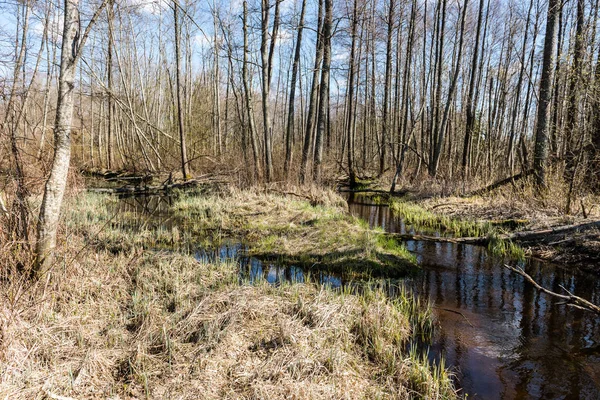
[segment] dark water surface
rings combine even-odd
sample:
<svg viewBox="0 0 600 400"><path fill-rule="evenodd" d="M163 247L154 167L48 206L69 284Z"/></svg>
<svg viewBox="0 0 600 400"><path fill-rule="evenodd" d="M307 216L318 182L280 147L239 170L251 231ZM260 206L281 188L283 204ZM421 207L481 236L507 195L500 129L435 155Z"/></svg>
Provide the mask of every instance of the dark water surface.
<svg viewBox="0 0 600 400"><path fill-rule="evenodd" d="M407 241L406 246L417 258L423 272L406 283L418 293L434 303L439 325L430 348L430 357L437 360L441 355L456 374L457 384L470 398L493 399L600 399L600 319L594 314L558 304L559 300L541 293L519 276L503 267L505 260L490 256L482 246L416 241ZM582 274L531 259L521 265L540 284L556 292L562 292L561 285L578 295L600 304L600 279L592 275ZM350 213L367 220L371 226L379 226L390 232L406 233L407 227L392 215L388 207L369 204L367 200L349 202Z"/></svg>
<svg viewBox="0 0 600 400"><path fill-rule="evenodd" d="M539 292L521 277L501 266L507 261L488 255L485 248L471 245L417 241L407 241L406 247L416 255L423 272L403 282L410 289L433 302L439 326L432 342L428 344L430 358L437 361L441 356L456 375L456 384L469 398L486 399L600 399L600 319L591 313L560 305L560 301ZM213 250L198 249L195 256L200 259L237 259L240 264L240 279L252 282L263 279L273 284L285 281L300 282L305 281L305 273L301 268L286 266L246 256L244 246L234 242ZM521 264L530 275L545 287L561 293L561 285L570 291L595 303L600 303L600 278L533 260ZM383 227L386 231L403 233L411 230L402 221L394 217L388 207L372 204L368 199L357 197L349 200L349 209L352 214L368 221L370 226ZM121 200L120 207L129 212L158 215L160 225L171 229L171 220L168 214L170 199L162 197L135 198ZM313 274L311 279L337 288L346 282L342 277L322 272Z"/></svg>

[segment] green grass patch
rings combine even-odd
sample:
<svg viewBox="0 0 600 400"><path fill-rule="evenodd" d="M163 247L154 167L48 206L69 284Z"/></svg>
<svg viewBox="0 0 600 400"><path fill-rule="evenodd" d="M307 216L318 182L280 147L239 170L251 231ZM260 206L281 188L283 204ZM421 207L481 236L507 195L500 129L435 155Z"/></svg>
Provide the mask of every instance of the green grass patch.
<svg viewBox="0 0 600 400"><path fill-rule="evenodd" d="M395 199L390 199L390 208L395 215L403 219L405 223L412 226L417 230L432 231L451 234L455 237L475 237L486 236L497 231L496 227L491 223L465 219L456 219L445 215L432 212L417 204L417 203Z"/></svg>

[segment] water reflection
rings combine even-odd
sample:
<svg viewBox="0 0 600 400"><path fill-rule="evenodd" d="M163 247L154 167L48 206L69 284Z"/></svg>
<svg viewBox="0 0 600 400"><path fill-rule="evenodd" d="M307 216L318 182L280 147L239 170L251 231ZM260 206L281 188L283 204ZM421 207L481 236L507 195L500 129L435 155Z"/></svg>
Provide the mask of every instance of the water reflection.
<svg viewBox="0 0 600 400"><path fill-rule="evenodd" d="M504 260L489 256L484 248L470 245L416 241L406 241L407 248L415 254L423 270L420 274L403 282L409 289L434 302L439 327L432 342L428 344L431 359L438 361L441 356L456 374L456 383L470 398L491 399L600 399L600 321L594 314L560 305L560 301L539 292L521 277L502 267ZM195 257L205 260L238 259L240 267L240 281L254 282L264 280L275 285L284 282L305 282L304 270L293 266L281 266L276 261L260 260L249 256L241 243L231 243L214 250L199 249ZM575 272L552 265L530 260L522 265L531 276L547 288L560 292L561 286L596 303L600 303L600 280L593 276ZM365 199L357 198L349 202L350 213L368 221L371 227L380 226L391 232L412 232L411 228L394 218L388 207L371 204ZM131 198L122 200L123 211L140 213L141 224L151 223L142 214L155 216L154 222L162 227L171 223L167 210L170 204L168 198L153 196L157 199ZM342 277L324 272L315 272L310 280L336 287L346 283Z"/></svg>
<svg viewBox="0 0 600 400"><path fill-rule="evenodd" d="M434 302L440 327L430 345L430 357L434 359L445 358L446 362L456 373L457 383L470 398L495 399L515 398L564 399L600 399L600 321L594 314L560 305L560 301L539 292L521 277L502 267L504 260L489 256L484 248L470 245L408 241L407 248L416 255L423 272L406 283L416 292ZM530 259L523 266L530 275L544 286L560 293L561 286L598 304L600 296L600 280L593 276L574 272ZM370 205L365 199L348 204L352 213L368 220L371 226L384 226L388 231L405 233L406 227L393 220L388 207Z"/></svg>
<svg viewBox="0 0 600 400"><path fill-rule="evenodd" d="M156 229L171 230L173 227L173 219L171 213L171 207L174 199L170 196L156 195L121 195L118 202L115 203L113 211L116 214L126 216L128 218L117 218L113 220L112 224L121 229L133 231L139 231L145 229Z"/></svg>
<svg viewBox="0 0 600 400"><path fill-rule="evenodd" d="M302 268L294 266L280 264L275 261L261 260L255 257L248 256L245 246L238 242L224 244L216 249L198 249L195 254L196 259L207 262L231 260L237 262L239 266L239 275L240 283L244 282L255 283L266 281L271 284L276 285L286 282L289 283L303 283L308 279L313 282L317 282L330 287L337 288L342 285L342 278L326 271L316 271L308 276Z"/></svg>

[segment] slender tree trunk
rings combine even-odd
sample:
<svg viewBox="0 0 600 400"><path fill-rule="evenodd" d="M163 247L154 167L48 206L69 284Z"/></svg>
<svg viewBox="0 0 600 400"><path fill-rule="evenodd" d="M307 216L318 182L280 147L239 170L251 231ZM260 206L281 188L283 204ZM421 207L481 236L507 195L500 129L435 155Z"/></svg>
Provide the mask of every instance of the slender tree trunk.
<svg viewBox="0 0 600 400"><path fill-rule="evenodd" d="M407 138L408 124L410 109L409 105L410 101L410 87L411 73L410 64L412 59L412 55L414 42L414 35L416 20L416 0L413 0L411 8L411 14L409 26L409 36L406 51L406 56L403 73L402 94L403 100L401 120L398 123L398 136L400 140L400 148L395 173L390 190L393 194L396 188L397 181L402 173L406 151L408 147L409 138ZM423 79L423 90L425 90L425 82Z"/></svg>
<svg viewBox="0 0 600 400"><path fill-rule="evenodd" d="M392 69L392 43L394 24L394 11L395 5L394 0L389 0L389 5L387 21L386 59L385 72L385 81L384 88L383 109L382 134L382 149L379 168L379 174L382 175L384 171L385 165L386 150L387 146L386 139L390 136L389 131L390 122L389 117L389 110Z"/></svg>
<svg viewBox="0 0 600 400"><path fill-rule="evenodd" d="M248 35L248 17L247 0L243 0L243 25L244 47L243 54L242 77L243 86L245 94L245 103L248 120L250 139L254 161L254 171L255 179L260 179L261 173L257 140L257 133L254 118L252 95L252 90L250 86L248 74L248 56L249 52Z"/></svg>
<svg viewBox="0 0 600 400"><path fill-rule="evenodd" d="M330 70L331 56L332 16L333 0L325 0L325 17L323 27L323 64L321 76L320 99L318 113L317 131L315 141L315 151L313 167L313 178L316 183L320 183L322 173L321 168L323 148L323 143L326 127L327 112L329 105L329 88Z"/></svg>
<svg viewBox="0 0 600 400"><path fill-rule="evenodd" d="M549 0L548 7L546 30L543 55L542 74L541 73L535 140L534 165L534 173L538 190L545 188L547 184L546 173L549 149L548 148L549 119L550 105L552 93L552 85L554 81L555 51L557 39L557 34L558 16L560 12L561 4L560 0Z"/></svg>
<svg viewBox="0 0 600 400"><path fill-rule="evenodd" d="M180 142L181 164L182 172L184 181L190 178L190 174L186 145L184 124L183 115L181 86L180 43L181 33L179 25L179 18L178 13L179 5L178 0L173 0L173 5L175 33L176 80L177 119Z"/></svg>
<svg viewBox="0 0 600 400"><path fill-rule="evenodd" d="M217 21L218 19L216 5L217 4L213 3L214 13L213 17L214 21L213 30L214 28L214 59L213 82L213 116L214 114L213 126L216 136L216 152L219 159L221 159L223 152L223 144L221 128L221 116L220 93L219 86L220 80L219 57L219 47L217 31Z"/></svg>
<svg viewBox="0 0 600 400"><path fill-rule="evenodd" d="M577 132L577 119L579 115L580 81L581 77L585 46L584 41L585 5L585 0L577 0L577 17L572 67L570 73L570 79L568 93L568 105L566 127L565 135L564 139L565 143L565 156L566 162L565 177L567 181L571 181L575 178L574 175L575 161L577 157L576 150L572 143L578 139L574 136ZM567 214L571 206L567 203Z"/></svg>
<svg viewBox="0 0 600 400"><path fill-rule="evenodd" d="M108 90L107 97L108 101L107 120L107 159L108 163L107 166L110 171L114 166L113 144L115 112L113 74L113 54L114 32L114 0L108 0L107 10L108 30L107 57L107 80Z"/></svg>
<svg viewBox="0 0 600 400"><path fill-rule="evenodd" d="M289 173L292 161L293 151L294 122L295 118L295 98L296 84L299 66L301 52L302 36L304 26L304 22L306 5L306 0L303 0L301 8L295 51L292 70L290 86L290 91L288 109L288 114L286 134L286 150L284 168L284 175L287 180L289 177Z"/></svg>
<svg viewBox="0 0 600 400"><path fill-rule="evenodd" d="M520 104L521 104L520 100L522 88L522 83L525 75L526 67L526 51L529 31L529 27L534 0L530 0L530 3L527 16L520 60L521 64L518 78L516 86L516 93L511 117L511 121L507 154L507 165L512 174L514 170L514 145L516 134L515 130L516 128L516 122Z"/></svg>
<svg viewBox="0 0 600 400"><path fill-rule="evenodd" d="M466 14L468 5L468 0L464 0L463 10L461 19L460 36L458 46L458 54L456 58L456 64L448 93L448 97L440 125L437 132L437 136L435 142L435 146L430 166L430 175L433 176L437 175L442 146L444 142L445 134L449 116L450 107L453 101L461 65L464 36ZM441 81L437 83L441 86Z"/></svg>
<svg viewBox="0 0 600 400"><path fill-rule="evenodd" d="M485 0L480 0L475 38L475 41L471 66L471 71L469 83L469 89L466 101L466 123L461 165L462 169L463 180L466 179L468 172L472 138L474 133L475 117L475 111L476 103L474 99L478 73L477 69L479 61L479 50Z"/></svg>
<svg viewBox="0 0 600 400"><path fill-rule="evenodd" d="M279 5L282 0L276 0L274 18L270 46L268 46L269 33L268 30L270 15L270 7L269 0L262 0L261 5L261 12L262 16L261 23L261 50L262 72L262 99L263 121L265 168L265 176L267 183L273 179L273 168L272 157L270 110L269 98L272 73L272 61L279 24Z"/></svg>
<svg viewBox="0 0 600 400"><path fill-rule="evenodd" d="M442 76L443 70L444 42L445 32L446 12L447 0L442 0L441 8L438 12L439 25L438 36L439 38L436 44L436 73L437 75L435 85L436 88L434 97L433 116L433 129L431 129L430 157L429 164L429 175L433 177L437 174L437 161L439 158L441 147L437 145L440 140L440 111L443 83ZM437 150L438 154L434 154Z"/></svg>
<svg viewBox="0 0 600 400"><path fill-rule="evenodd" d="M323 43L323 8L324 0L319 0L316 52L311 87L308 114L306 120L306 127L304 139L302 157L300 171L300 183L305 183L308 161L311 154L311 146L313 142L313 134L315 123L315 116L317 112L319 84L319 74L324 52Z"/></svg>
<svg viewBox="0 0 600 400"><path fill-rule="evenodd" d="M357 0L354 0L351 23L351 46L349 62L348 89L348 117L346 129L347 142L348 146L347 159L347 165L349 177L349 184L351 188L356 186L356 178L354 166L354 134L355 130L354 115L355 113L354 108L355 64L356 42L358 19L358 5Z"/></svg>

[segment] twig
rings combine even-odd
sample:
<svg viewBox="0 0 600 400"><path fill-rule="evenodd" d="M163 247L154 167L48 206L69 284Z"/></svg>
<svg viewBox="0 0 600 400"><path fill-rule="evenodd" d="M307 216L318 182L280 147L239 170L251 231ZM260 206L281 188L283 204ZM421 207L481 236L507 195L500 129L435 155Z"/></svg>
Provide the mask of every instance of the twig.
<svg viewBox="0 0 600 400"><path fill-rule="evenodd" d="M438 309L449 312L457 314L462 316L471 327L475 327L474 326L469 320L462 312L447 308L444 308L435 306L432 308Z"/></svg>
<svg viewBox="0 0 600 400"><path fill-rule="evenodd" d="M563 304L584 310L593 312L600 315L600 307L583 298L574 295L562 286L560 287L568 294L566 295L557 293L543 287L538 283L520 267L516 268L506 264L504 266L508 269L522 276L540 291L554 297L564 300Z"/></svg>
<svg viewBox="0 0 600 400"><path fill-rule="evenodd" d="M77 400L71 397L61 396L53 393L47 390L44 390L46 396L52 399L59 400Z"/></svg>

